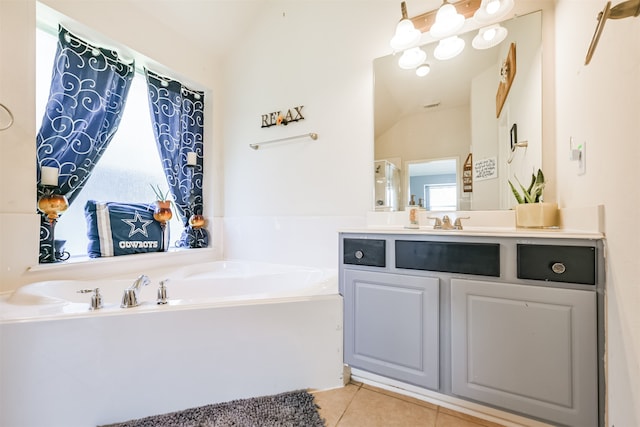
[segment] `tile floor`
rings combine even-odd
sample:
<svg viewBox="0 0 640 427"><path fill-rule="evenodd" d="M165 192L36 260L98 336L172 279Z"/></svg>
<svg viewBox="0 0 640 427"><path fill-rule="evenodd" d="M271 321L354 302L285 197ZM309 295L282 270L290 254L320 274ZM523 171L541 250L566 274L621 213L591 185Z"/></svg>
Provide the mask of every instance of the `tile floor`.
<svg viewBox="0 0 640 427"><path fill-rule="evenodd" d="M319 413L326 421L327 427L501 427L498 424L461 413L407 396L401 395L365 384L353 382L342 388L331 390L314 392L315 402L320 407Z"/></svg>

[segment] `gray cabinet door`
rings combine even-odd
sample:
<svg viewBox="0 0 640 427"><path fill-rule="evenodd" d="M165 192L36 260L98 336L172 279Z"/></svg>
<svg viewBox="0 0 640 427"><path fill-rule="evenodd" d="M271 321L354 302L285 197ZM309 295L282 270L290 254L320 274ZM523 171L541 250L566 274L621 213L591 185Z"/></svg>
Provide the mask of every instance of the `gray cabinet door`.
<svg viewBox="0 0 640 427"><path fill-rule="evenodd" d="M351 366L427 388L437 389L439 385L439 279L345 269L344 279L345 283L345 362Z"/></svg>
<svg viewBox="0 0 640 427"><path fill-rule="evenodd" d="M598 426L596 292L456 279L451 279L452 367L452 390L455 394L562 425L585 427Z"/></svg>

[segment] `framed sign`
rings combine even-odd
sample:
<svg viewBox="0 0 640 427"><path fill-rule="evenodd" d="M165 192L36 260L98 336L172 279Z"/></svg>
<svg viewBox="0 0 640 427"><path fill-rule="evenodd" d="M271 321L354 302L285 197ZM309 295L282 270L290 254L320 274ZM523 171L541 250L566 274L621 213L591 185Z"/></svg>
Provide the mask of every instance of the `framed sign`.
<svg viewBox="0 0 640 427"><path fill-rule="evenodd" d="M473 154L469 153L464 163L462 172L462 176L463 192L473 192L473 186L472 163L472 155Z"/></svg>
<svg viewBox="0 0 640 427"><path fill-rule="evenodd" d="M491 157L489 158L481 159L475 162L474 163L474 174L473 176L474 180L479 181L497 178L497 157Z"/></svg>
<svg viewBox="0 0 640 427"><path fill-rule="evenodd" d="M515 43L511 43L509 51L500 71L500 81L496 95L496 117L499 117L514 79L516 74L516 47Z"/></svg>

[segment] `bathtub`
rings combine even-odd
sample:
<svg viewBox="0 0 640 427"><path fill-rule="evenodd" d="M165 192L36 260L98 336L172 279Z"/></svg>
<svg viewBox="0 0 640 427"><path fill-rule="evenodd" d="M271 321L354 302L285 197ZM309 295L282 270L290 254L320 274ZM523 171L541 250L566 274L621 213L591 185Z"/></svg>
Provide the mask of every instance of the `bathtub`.
<svg viewBox="0 0 640 427"><path fill-rule="evenodd" d="M331 270L238 261L221 261L192 265L159 275L147 272L152 283L139 292L140 306L129 308L120 308L123 290L136 278L83 281L45 281L26 285L0 298L0 425L10 427L94 426L241 398L271 394L303 388L326 389L343 385L342 326L342 297L338 294L337 273ZM159 280L166 282L168 303L164 305L155 304ZM104 307L90 311L91 290L99 287Z"/></svg>

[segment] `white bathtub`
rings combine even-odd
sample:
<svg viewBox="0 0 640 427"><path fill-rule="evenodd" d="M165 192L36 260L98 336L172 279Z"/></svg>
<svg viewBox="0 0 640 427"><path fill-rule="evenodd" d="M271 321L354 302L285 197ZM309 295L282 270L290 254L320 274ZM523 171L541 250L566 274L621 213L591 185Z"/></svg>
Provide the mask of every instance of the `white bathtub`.
<svg viewBox="0 0 640 427"><path fill-rule="evenodd" d="M93 426L240 398L270 394L302 388L324 389L342 386L342 303L335 271L258 263L234 262L205 263L183 268L158 277L146 272L153 283L140 291L138 308L120 308L122 293L135 279L83 281L49 281L29 284L0 299L0 425L8 427ZM105 308L89 311L91 294L76 291L100 287ZM166 279L169 304L156 305L158 281Z"/></svg>

